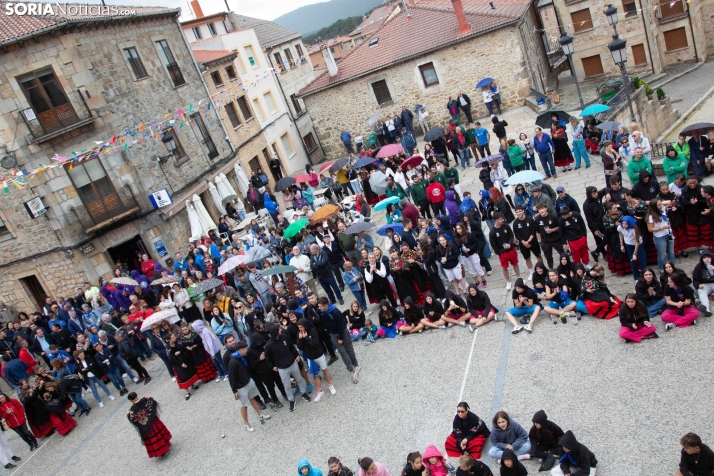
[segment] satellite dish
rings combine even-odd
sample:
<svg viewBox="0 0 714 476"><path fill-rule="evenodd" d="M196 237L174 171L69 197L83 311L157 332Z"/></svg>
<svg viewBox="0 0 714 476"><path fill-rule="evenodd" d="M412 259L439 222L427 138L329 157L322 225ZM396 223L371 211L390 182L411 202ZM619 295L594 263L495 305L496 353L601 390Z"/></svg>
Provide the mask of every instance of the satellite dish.
<svg viewBox="0 0 714 476"><path fill-rule="evenodd" d="M17 161L15 157L14 153L10 153L5 155L0 159L0 165L5 169L11 169L17 166Z"/></svg>

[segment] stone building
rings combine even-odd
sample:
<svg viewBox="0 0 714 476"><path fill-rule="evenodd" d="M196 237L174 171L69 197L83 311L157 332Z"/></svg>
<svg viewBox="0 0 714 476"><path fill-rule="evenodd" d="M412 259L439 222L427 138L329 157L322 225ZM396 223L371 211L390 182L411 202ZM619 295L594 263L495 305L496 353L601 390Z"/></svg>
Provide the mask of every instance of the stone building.
<svg viewBox="0 0 714 476"><path fill-rule="evenodd" d="M267 158L262 157L251 165L253 171L259 166L267 171L267 162L273 154L278 155L283 167L283 174L287 175L303 170L306 164L321 157L320 150L316 145L311 123L305 120L303 109L298 115L280 78L286 76L301 87L310 82L314 77L311 67L301 67L307 59L300 38L300 34L271 22L249 18L230 12L222 12L204 17L198 0L193 0L191 4L196 18L180 23L193 50L227 50L236 53L232 77L220 73L206 81L217 89L227 89L229 85L240 82L247 84L257 83L246 92L249 106L270 146L270 153ZM309 148L303 144L307 135ZM299 80L305 74L309 75L307 79Z"/></svg>
<svg viewBox="0 0 714 476"><path fill-rule="evenodd" d="M714 0L655 0L651 2L626 0L618 4L608 0L560 0L542 1L538 3L542 21L546 30L543 34L544 42L557 44L557 39L563 31L572 36L575 51L573 57L575 72L579 78L594 78L620 75L620 69L613 61L607 46L612 40L613 29L607 22L604 12L610 4L618 8L618 19L617 30L620 37L627 41L628 59L626 66L629 74L647 71L659 73L664 67L682 62L705 61L708 54L714 53ZM553 9L557 20L556 27L552 26Z"/></svg>
<svg viewBox="0 0 714 476"><path fill-rule="evenodd" d="M350 51L355 46L354 39L347 35L330 39L313 46L309 49L309 57L315 70L326 70L326 63L321 51L323 47L328 48L334 60L338 61Z"/></svg>
<svg viewBox="0 0 714 476"><path fill-rule="evenodd" d="M0 271L0 299L14 304L16 310L36 311L47 296L74 296L84 280L96 285L100 276L109 276L120 261L133 268L136 252L146 252L156 261L170 266L174 252L186 249L190 232L184 202L194 194L203 194L207 206L205 187L218 173L232 170L235 153L216 112L208 109L208 92L177 20L179 9L135 8L132 16L119 16L108 13L63 16L58 10L54 16L0 16L0 149L3 183L19 171L38 172L33 176L15 178L17 186L8 182L9 192L0 196ZM174 204L155 210L149 196L166 188ZM45 166L58 163L57 157L71 157L64 166L42 170ZM102 144L101 154L82 152ZM34 219L28 210L37 210Z"/></svg>
<svg viewBox="0 0 714 476"><path fill-rule="evenodd" d="M482 77L493 77L499 84L504 107L522 106L531 89L544 91L550 72L543 42L536 30L540 28L535 10L529 0L520 0L509 4L493 3L494 7L480 0L446 0L423 0L409 7L409 16L403 11L393 16L365 42L356 47L340 60L334 72L326 71L300 93L311 115L326 154L332 158L344 155L345 150L339 139L340 128L344 128L354 135L360 132L366 137L370 131L365 128L365 121L375 113L384 117L401 113L402 105L414 110L416 103L423 104L430 113L429 122L445 124L449 118L446 104L462 90L471 97L473 117L480 117L487 114L480 92L473 88Z"/></svg>

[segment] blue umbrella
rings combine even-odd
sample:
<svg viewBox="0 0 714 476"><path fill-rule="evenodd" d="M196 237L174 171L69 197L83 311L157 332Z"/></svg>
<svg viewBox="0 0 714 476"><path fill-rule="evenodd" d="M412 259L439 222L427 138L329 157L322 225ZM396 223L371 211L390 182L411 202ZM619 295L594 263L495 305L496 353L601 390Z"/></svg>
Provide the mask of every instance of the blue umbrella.
<svg viewBox="0 0 714 476"><path fill-rule="evenodd" d="M387 229L392 229L395 233L400 234L403 230L403 224L393 223L391 224L387 224L381 227L377 230L377 234L381 236L387 236Z"/></svg>
<svg viewBox="0 0 714 476"><path fill-rule="evenodd" d="M376 159L371 157L366 157L356 161L353 166L355 168L360 168L375 162Z"/></svg>
<svg viewBox="0 0 714 476"><path fill-rule="evenodd" d="M481 80L476 84L475 88L478 89L488 86L490 83L494 82L494 79L488 77Z"/></svg>
<svg viewBox="0 0 714 476"><path fill-rule="evenodd" d="M583 117L593 115L610 110L611 109L609 106L602 104L592 104L581 111L580 116Z"/></svg>
<svg viewBox="0 0 714 476"><path fill-rule="evenodd" d="M529 170L524 170L514 174L507 179L504 183L507 185L513 185L523 183L533 182L537 180L541 180L545 177L543 174L537 171Z"/></svg>
<svg viewBox="0 0 714 476"><path fill-rule="evenodd" d="M400 201L400 198L396 196L392 196L385 199L381 201L374 205L373 210L376 211L380 211L386 209L387 205L397 203Z"/></svg>
<svg viewBox="0 0 714 476"><path fill-rule="evenodd" d="M480 167L486 162L490 163L492 161L502 161L504 157L500 154L496 154L496 155L487 156L482 159L481 159L475 163L475 167Z"/></svg>

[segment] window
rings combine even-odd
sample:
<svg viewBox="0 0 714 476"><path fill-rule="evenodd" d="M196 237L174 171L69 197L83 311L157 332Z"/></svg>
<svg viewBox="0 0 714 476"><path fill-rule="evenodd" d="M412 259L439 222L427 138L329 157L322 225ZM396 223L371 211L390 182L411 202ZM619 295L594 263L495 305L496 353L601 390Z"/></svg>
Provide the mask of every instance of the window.
<svg viewBox="0 0 714 476"><path fill-rule="evenodd" d="M295 47L297 55L299 58L304 56L304 53L301 45L300 44L296 44Z"/></svg>
<svg viewBox="0 0 714 476"><path fill-rule="evenodd" d="M375 97L377 101L380 106L393 103L393 101L389 89L387 85L386 80L381 80L371 84Z"/></svg>
<svg viewBox="0 0 714 476"><path fill-rule="evenodd" d="M207 149L209 159L213 159L218 157L219 153L213 140L209 133L202 116L198 113L193 113L191 116L198 129L201 142Z"/></svg>
<svg viewBox="0 0 714 476"><path fill-rule="evenodd" d="M271 115L272 114L276 113L277 111L272 95L269 91L263 95L266 104L267 104L268 111Z"/></svg>
<svg viewBox="0 0 714 476"><path fill-rule="evenodd" d="M688 44L685 27L678 28L664 32L664 36L666 48L666 51L671 51L687 47Z"/></svg>
<svg viewBox="0 0 714 476"><path fill-rule="evenodd" d="M262 121L265 119L264 114L257 98L252 100L253 106L253 108L257 115L259 120Z"/></svg>
<svg viewBox="0 0 714 476"><path fill-rule="evenodd" d="M240 118L238 117L237 112L235 108L235 104L232 102L225 105L225 110L227 114L234 129L240 126L241 124Z"/></svg>
<svg viewBox="0 0 714 476"><path fill-rule="evenodd" d="M330 52L334 54L335 52L334 47L330 47Z"/></svg>
<svg viewBox="0 0 714 476"><path fill-rule="evenodd" d="M302 106L299 101L299 100L294 93L290 97L292 103L295 110L296 114L300 114L303 110Z"/></svg>
<svg viewBox="0 0 714 476"><path fill-rule="evenodd" d="M295 152L287 132L281 136L281 142L286 153L288 157L292 157L295 153Z"/></svg>
<svg viewBox="0 0 714 476"><path fill-rule="evenodd" d="M71 104L67 98L62 87L51 69L47 68L17 79L38 120L47 134L51 133L80 121Z"/></svg>
<svg viewBox="0 0 714 476"><path fill-rule="evenodd" d="M158 52L164 66L167 70L175 88L186 83L186 82L178 65L175 60L166 40L161 40L156 42Z"/></svg>
<svg viewBox="0 0 714 476"><path fill-rule="evenodd" d="M281 71L284 71L285 69L283 66L283 61L280 52L275 52L274 55L275 60L278 67Z"/></svg>
<svg viewBox="0 0 714 476"><path fill-rule="evenodd" d="M249 63L253 69L257 69L258 65L254 55L253 49L251 45L247 45L249 46L245 46L245 51L248 58Z"/></svg>
<svg viewBox="0 0 714 476"><path fill-rule="evenodd" d="M263 156L267 164L270 164L270 161L272 158L269 153L267 148L263 148L262 151Z"/></svg>
<svg viewBox="0 0 714 476"><path fill-rule="evenodd" d="M245 96L240 96L237 101L242 114L245 120L247 121L252 118L253 118L253 114L252 114Z"/></svg>
<svg viewBox="0 0 714 476"><path fill-rule="evenodd" d="M623 3L623 9L625 13L625 18L628 18L632 16L636 16L637 14L637 6L635 1L624 0Z"/></svg>
<svg viewBox="0 0 714 476"><path fill-rule="evenodd" d="M241 54L240 54L238 49L234 49L233 52L237 53L237 57L235 63L238 67L238 71L242 74L246 72L244 63L243 62L241 58Z"/></svg>
<svg viewBox="0 0 714 476"><path fill-rule="evenodd" d="M232 80L237 79L237 75L234 66L230 65L231 66L227 66L225 70L229 80Z"/></svg>
<svg viewBox="0 0 714 476"><path fill-rule="evenodd" d="M174 156L176 163L176 165L180 165L187 161L189 158L186 154L179 139L178 135L172 127L167 131L173 136L174 142L176 148L174 152Z"/></svg>
<svg viewBox="0 0 714 476"><path fill-rule="evenodd" d="M638 44L632 46L632 55L635 65L639 65L646 64L647 60L644 44Z"/></svg>
<svg viewBox="0 0 714 476"><path fill-rule="evenodd" d="M656 15L661 19L667 19L681 15L687 12L686 11L682 0L659 0L659 7L656 12Z"/></svg>
<svg viewBox="0 0 714 476"><path fill-rule="evenodd" d="M379 37L378 37L371 39L368 46L369 48L373 47L377 45L379 40Z"/></svg>
<svg viewBox="0 0 714 476"><path fill-rule="evenodd" d="M276 157L280 158L280 154L279 154L277 146L275 142L274 141L271 145L272 150Z"/></svg>
<svg viewBox="0 0 714 476"><path fill-rule="evenodd" d="M249 167L252 172L257 172L258 169L262 167L259 161L259 158L256 154L249 162Z"/></svg>
<svg viewBox="0 0 714 476"><path fill-rule="evenodd" d="M317 148L317 144L311 131L308 134L303 137L303 140L306 147L309 152L311 152Z"/></svg>
<svg viewBox="0 0 714 476"><path fill-rule="evenodd" d="M217 31L215 27L214 23L208 23L207 26L209 31L212 36L217 36Z"/></svg>
<svg viewBox="0 0 714 476"><path fill-rule="evenodd" d="M68 165L66 170L80 198L92 220L96 225L126 211L112 183L107 176L100 160L98 158L76 164L71 170Z"/></svg>
<svg viewBox="0 0 714 476"><path fill-rule="evenodd" d="M0 237L3 237L10 234L10 232L9 230L2 219L0 217Z"/></svg>
<svg viewBox="0 0 714 476"><path fill-rule="evenodd" d="M439 84L439 82L434 66L432 62L419 66L419 68L425 87L427 87Z"/></svg>
<svg viewBox="0 0 714 476"><path fill-rule="evenodd" d="M293 67L297 66L293 59L293 57L292 53L290 49L285 49L284 51L288 65L289 68L293 68Z"/></svg>
<svg viewBox="0 0 714 476"><path fill-rule="evenodd" d="M589 8L581 10L571 13L571 16L574 32L578 32L591 29L593 28L593 25Z"/></svg>
<svg viewBox="0 0 714 476"><path fill-rule="evenodd" d="M148 75L135 47L125 48L124 51L125 57L129 63L137 80L148 76Z"/></svg>
<svg viewBox="0 0 714 476"><path fill-rule="evenodd" d="M210 73L212 79L216 87L222 87L223 85L223 81L219 71L215 71Z"/></svg>
<svg viewBox="0 0 714 476"><path fill-rule="evenodd" d="M200 27L194 27L193 26L192 31L196 40L198 40L202 39L202 35L200 31Z"/></svg>
<svg viewBox="0 0 714 476"><path fill-rule="evenodd" d="M589 56L591 57L582 58L582 60L585 77L590 77L604 74L601 59L599 55Z"/></svg>

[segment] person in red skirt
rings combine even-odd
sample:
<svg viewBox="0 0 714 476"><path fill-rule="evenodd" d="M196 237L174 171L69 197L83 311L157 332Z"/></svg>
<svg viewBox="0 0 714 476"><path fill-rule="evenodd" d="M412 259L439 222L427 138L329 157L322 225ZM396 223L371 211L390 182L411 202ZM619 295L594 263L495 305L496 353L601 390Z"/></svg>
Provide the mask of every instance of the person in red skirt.
<svg viewBox="0 0 714 476"><path fill-rule="evenodd" d="M149 458L160 457L164 456L170 449L171 445L170 441L172 437L171 433L163 423L159 417L159 404L151 397L146 397L139 398L135 392L131 392L128 396L129 401L133 404L127 412L127 417L129 421L135 428L139 434L148 454Z"/></svg>
<svg viewBox="0 0 714 476"><path fill-rule="evenodd" d="M682 190L681 201L684 205L684 209L686 217L686 225L688 244L691 247L697 246L700 250L708 248L712 246L712 231L709 214L709 206L706 199L703 195L699 179L697 176L692 175L687 178L686 186Z"/></svg>
<svg viewBox="0 0 714 476"><path fill-rule="evenodd" d="M30 386L27 380L21 380L17 391L19 400L23 405L27 422L34 437L38 439L53 433L54 429L41 397L41 392L37 389ZM34 445L34 450L39 445Z"/></svg>
<svg viewBox="0 0 714 476"><path fill-rule="evenodd" d="M464 402L460 402L457 406L457 413L453 421L453 431L447 438L445 442L445 449L448 456L457 458L464 454L468 454L475 459L480 458L483 447L490 435L490 431L484 421L480 419L477 415L470 411L468 403Z"/></svg>
<svg viewBox="0 0 714 476"><path fill-rule="evenodd" d="M171 334L169 338L169 358L175 373L176 381L180 389L184 390L185 394L185 400L189 400L191 395L188 387L198 389L197 383L198 377L194 363L190 353L182 344L178 342L178 338L175 334Z"/></svg>
<svg viewBox="0 0 714 476"><path fill-rule="evenodd" d="M77 422L67 411L73 402L67 397L61 397L58 392L48 385L43 394L43 399L45 403L45 408L49 413L50 420L57 431L60 435L66 435L76 426Z"/></svg>
<svg viewBox="0 0 714 476"><path fill-rule="evenodd" d="M210 358L205 350L201 336L194 332L189 325L184 323L181 327L181 334L182 332L181 343L184 348L188 351L196 370L198 377L202 382L206 383L216 378L217 372Z"/></svg>

